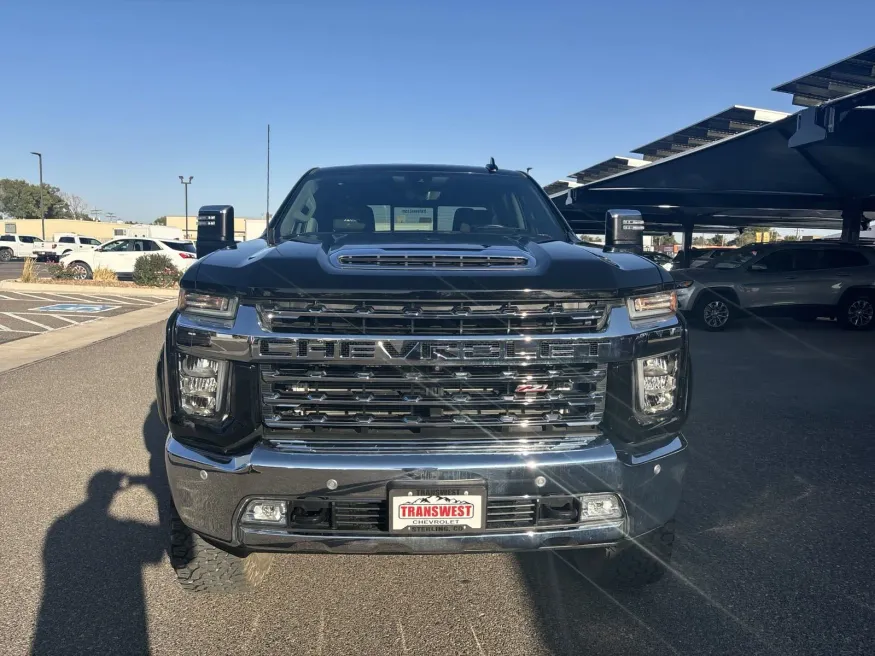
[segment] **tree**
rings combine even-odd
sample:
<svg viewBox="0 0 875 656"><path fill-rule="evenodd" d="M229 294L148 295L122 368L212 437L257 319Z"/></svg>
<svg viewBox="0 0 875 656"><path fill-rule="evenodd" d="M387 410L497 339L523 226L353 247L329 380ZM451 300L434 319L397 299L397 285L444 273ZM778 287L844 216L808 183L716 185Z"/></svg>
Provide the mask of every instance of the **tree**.
<svg viewBox="0 0 875 656"><path fill-rule="evenodd" d="M0 179L0 215L6 218L40 218L40 186L31 184L24 180ZM58 188L44 183L42 199L43 205L43 212L46 218L64 218L69 214L69 210Z"/></svg>
<svg viewBox="0 0 875 656"><path fill-rule="evenodd" d="M709 240L711 245L718 246L724 246L724 236L721 234L716 234Z"/></svg>
<svg viewBox="0 0 875 656"><path fill-rule="evenodd" d="M75 194L63 192L60 195L63 200L66 204L71 218L81 220L92 220L88 212L88 205L82 198Z"/></svg>
<svg viewBox="0 0 875 656"><path fill-rule="evenodd" d="M165 226L166 226L166 222L167 218L166 216L161 216L163 217L158 217L153 223L154 225Z"/></svg>
<svg viewBox="0 0 875 656"><path fill-rule="evenodd" d="M797 241L798 239L799 238L795 235L786 235L784 238L785 241Z"/></svg>
<svg viewBox="0 0 875 656"><path fill-rule="evenodd" d="M763 226L747 226L737 240L738 245L741 246L764 241L763 236L764 233L769 234L771 239L773 232L776 239L778 232L775 230L771 230L767 227Z"/></svg>

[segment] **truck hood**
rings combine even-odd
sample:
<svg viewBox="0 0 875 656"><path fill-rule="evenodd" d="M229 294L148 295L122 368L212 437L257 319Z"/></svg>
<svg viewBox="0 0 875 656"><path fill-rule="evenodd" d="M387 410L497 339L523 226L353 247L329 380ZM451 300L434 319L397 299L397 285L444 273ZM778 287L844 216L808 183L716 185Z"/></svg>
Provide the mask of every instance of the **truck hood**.
<svg viewBox="0 0 875 656"><path fill-rule="evenodd" d="M365 235L346 235L320 241L290 240L272 246L260 238L216 251L201 259L187 271L181 282L182 288L251 297L299 294L364 293L387 293L509 291L533 290L602 292L616 296L624 290L661 285L671 280L670 274L646 259L627 253L607 253L577 244L559 241L538 242L527 237L500 235L417 235L388 233L384 236L371 233ZM346 266L338 261L341 255L366 254L389 255L438 254L523 256L529 260L528 266L507 268L420 269Z"/></svg>

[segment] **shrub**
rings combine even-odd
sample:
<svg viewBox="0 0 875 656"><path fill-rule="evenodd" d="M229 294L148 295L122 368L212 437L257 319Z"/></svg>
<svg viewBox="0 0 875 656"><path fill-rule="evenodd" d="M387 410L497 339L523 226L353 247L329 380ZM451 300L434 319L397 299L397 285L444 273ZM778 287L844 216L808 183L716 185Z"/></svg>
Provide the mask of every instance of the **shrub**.
<svg viewBox="0 0 875 656"><path fill-rule="evenodd" d="M49 264L47 267L48 274L54 279L63 280L70 280L74 279L74 275L72 271L60 264Z"/></svg>
<svg viewBox="0 0 875 656"><path fill-rule="evenodd" d="M20 279L21 282L26 283L34 283L38 281L39 277L36 269L35 260L32 258L26 258L24 262L22 273Z"/></svg>
<svg viewBox="0 0 875 656"><path fill-rule="evenodd" d="M173 264L169 257L162 254L153 254L140 257L135 264L133 275L134 282L139 285L147 286L172 287L178 283L182 274L178 268Z"/></svg>
<svg viewBox="0 0 875 656"><path fill-rule="evenodd" d="M93 280L97 282L116 282L118 279L114 271L105 267L98 267L93 272Z"/></svg>

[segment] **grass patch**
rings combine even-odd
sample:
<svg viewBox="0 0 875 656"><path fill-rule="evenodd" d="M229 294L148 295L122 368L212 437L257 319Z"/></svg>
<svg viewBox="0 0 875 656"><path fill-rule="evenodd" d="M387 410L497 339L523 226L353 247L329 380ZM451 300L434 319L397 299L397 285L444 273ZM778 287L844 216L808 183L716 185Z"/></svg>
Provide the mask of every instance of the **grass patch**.
<svg viewBox="0 0 875 656"><path fill-rule="evenodd" d="M32 258L25 258L22 273L20 278L21 282L28 283L34 283L38 281L38 277L35 260Z"/></svg>
<svg viewBox="0 0 875 656"><path fill-rule="evenodd" d="M100 283L116 282L118 279L115 272L105 267L99 267L94 270L92 275L95 282Z"/></svg>

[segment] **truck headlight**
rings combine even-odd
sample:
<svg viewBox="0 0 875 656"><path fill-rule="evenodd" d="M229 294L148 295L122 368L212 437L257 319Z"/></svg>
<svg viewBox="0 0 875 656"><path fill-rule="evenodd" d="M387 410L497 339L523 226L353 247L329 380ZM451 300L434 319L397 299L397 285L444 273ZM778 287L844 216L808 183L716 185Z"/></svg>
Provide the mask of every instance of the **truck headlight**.
<svg viewBox="0 0 875 656"><path fill-rule="evenodd" d="M215 360L191 355L181 355L179 359L179 382L180 404L183 411L190 415L201 417L216 417L221 409L221 400L227 374L228 362Z"/></svg>
<svg viewBox="0 0 875 656"><path fill-rule="evenodd" d="M186 314L197 315L226 319L233 319L236 315L238 303L237 298L233 297L189 291L180 289L178 300L178 310Z"/></svg>
<svg viewBox="0 0 875 656"><path fill-rule="evenodd" d="M663 413L671 410L675 407L678 385L678 374L679 352L675 352L657 356L636 359L638 400L640 410L651 415Z"/></svg>
<svg viewBox="0 0 875 656"><path fill-rule="evenodd" d="M675 314L677 307L677 298L676 293L674 290L652 294L627 298L627 306L630 318L633 320L669 316Z"/></svg>

